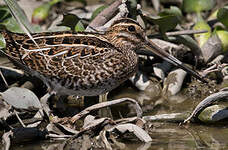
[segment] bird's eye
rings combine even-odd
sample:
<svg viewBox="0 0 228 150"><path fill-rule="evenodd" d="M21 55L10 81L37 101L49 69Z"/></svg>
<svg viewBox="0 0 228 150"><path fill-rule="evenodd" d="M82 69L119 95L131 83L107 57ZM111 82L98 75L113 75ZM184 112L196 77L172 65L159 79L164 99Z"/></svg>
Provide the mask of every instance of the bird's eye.
<svg viewBox="0 0 228 150"><path fill-rule="evenodd" d="M135 31L135 29L136 31L135 26L132 25L128 27L128 30L131 32Z"/></svg>

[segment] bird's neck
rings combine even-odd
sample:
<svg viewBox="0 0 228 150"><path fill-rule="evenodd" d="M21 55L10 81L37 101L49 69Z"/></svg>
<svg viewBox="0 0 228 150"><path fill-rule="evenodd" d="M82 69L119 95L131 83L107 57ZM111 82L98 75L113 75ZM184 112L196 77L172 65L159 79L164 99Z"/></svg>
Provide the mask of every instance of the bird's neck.
<svg viewBox="0 0 228 150"><path fill-rule="evenodd" d="M115 47L125 56L125 58L129 59L130 64L129 65L136 67L138 62L138 57L136 53L135 52L136 48L137 50L137 44L134 44L125 37L120 35L121 34L117 35L117 33L110 33L109 31L109 33L105 35L106 39Z"/></svg>

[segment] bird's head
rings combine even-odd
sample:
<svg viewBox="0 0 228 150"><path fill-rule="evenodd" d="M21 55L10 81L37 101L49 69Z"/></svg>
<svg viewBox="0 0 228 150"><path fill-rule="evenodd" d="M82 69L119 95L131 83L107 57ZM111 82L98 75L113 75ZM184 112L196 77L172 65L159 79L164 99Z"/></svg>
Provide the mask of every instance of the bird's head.
<svg viewBox="0 0 228 150"><path fill-rule="evenodd" d="M206 82L199 74L186 66L180 61L162 49L154 43L149 39L147 37L145 33L145 31L140 24L136 21L132 19L128 18L121 18L114 22L108 30L107 29L106 35L107 39L115 46L120 49L125 50L131 50L135 51L137 49L143 48L148 50L154 54L171 63L183 69L197 78L204 82Z"/></svg>
<svg viewBox="0 0 228 150"><path fill-rule="evenodd" d="M106 36L111 43L115 46L119 48L126 48L131 49L140 48L141 46L144 42L145 36L145 32L141 25L136 21L132 19L128 18L122 18L117 20L107 29Z"/></svg>

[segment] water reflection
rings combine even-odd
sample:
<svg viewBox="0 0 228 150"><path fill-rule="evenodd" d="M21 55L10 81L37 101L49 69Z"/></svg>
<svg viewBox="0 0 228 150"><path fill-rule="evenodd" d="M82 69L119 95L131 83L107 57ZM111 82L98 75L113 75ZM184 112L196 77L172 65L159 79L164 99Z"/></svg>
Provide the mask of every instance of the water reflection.
<svg viewBox="0 0 228 150"><path fill-rule="evenodd" d="M228 149L228 134L228 128L223 125L211 125L189 124L180 127L178 123L171 123L151 122L151 126L149 130L149 133L153 140L152 143L147 144L131 142L127 143L128 149L134 149L139 150L137 149L150 150L170 150L179 149L183 150L188 149L211 149L215 150L222 149ZM129 88L125 88L125 90L121 92L121 90L114 95L119 95L112 98L129 97L136 99L140 99L140 103L145 105L143 105L144 112L146 109L146 115L152 115L166 113L179 113L188 111L192 111L197 104L201 101L200 99L196 100L189 98L184 95L179 94L178 96L170 97L168 100L160 97L152 98L150 99L147 93L139 92L137 90ZM146 108L152 108L150 109Z"/></svg>
<svg viewBox="0 0 228 150"><path fill-rule="evenodd" d="M211 125L189 124L180 127L178 123L156 122L151 122L146 125L150 135L153 140L151 143L143 143L139 141L120 141L126 144L126 149L129 150L173 150L179 149L183 150L196 149L211 149L215 150L224 149L228 149L228 128L224 125ZM188 111L192 111L195 106L201 101L199 100L194 100L187 97L181 94L177 96L169 98L168 100L157 95L152 98L148 93L140 92L135 89L127 87L122 87L124 88L114 91L109 95L109 99L115 99L123 97L130 97L140 101L142 105L143 110L145 111L144 115L151 115L173 113L179 113ZM32 144L27 144L23 146L13 146L12 149L20 150L33 149L53 149L58 148L64 145L62 141L58 143L52 143L41 141L40 143ZM127 105L122 105L120 108L118 105L118 110L117 114L121 114L122 117L127 114L135 115L132 113L135 113L131 106ZM123 106L123 112L119 109ZM80 147L76 147L71 149L76 149Z"/></svg>

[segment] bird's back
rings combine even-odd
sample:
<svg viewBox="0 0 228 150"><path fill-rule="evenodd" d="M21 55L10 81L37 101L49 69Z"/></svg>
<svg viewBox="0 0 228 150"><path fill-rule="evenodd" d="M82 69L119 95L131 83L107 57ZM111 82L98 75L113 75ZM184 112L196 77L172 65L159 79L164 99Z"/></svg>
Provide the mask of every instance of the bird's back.
<svg viewBox="0 0 228 150"><path fill-rule="evenodd" d="M7 43L5 52L7 56L30 74L42 79L50 89L60 94L72 95L80 95L89 96L102 94L111 90L124 81L135 72L136 65L129 65L129 58L124 55L121 50L115 47L105 38L101 34L87 33L75 33L67 31L67 32L38 33L32 35L38 46L25 34L17 34L9 32L2 32L5 38Z"/></svg>

